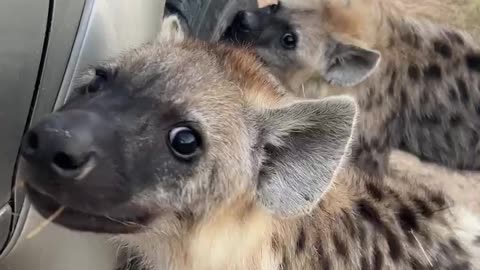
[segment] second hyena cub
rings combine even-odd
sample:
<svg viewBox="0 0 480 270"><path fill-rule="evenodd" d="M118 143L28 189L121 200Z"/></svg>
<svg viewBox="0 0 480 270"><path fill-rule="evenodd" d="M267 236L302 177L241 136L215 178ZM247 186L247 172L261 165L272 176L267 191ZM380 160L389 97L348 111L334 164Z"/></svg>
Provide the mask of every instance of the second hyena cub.
<svg viewBox="0 0 480 270"><path fill-rule="evenodd" d="M391 146L408 151L425 160L436 162L457 169L480 169L480 49L468 34L445 26L414 17L400 5L403 1L365 0L312 0L304 1L290 0L251 12L240 12L223 38L239 43L252 43L258 54L274 74L293 90L296 95L311 97L344 93L354 95L360 106L359 133L359 145L354 156L359 164L365 164L365 168L373 171L386 167L386 160Z"/></svg>
<svg viewBox="0 0 480 270"><path fill-rule="evenodd" d="M350 97L334 97L321 100L297 100L286 94L261 67L254 55L227 47L191 42L174 45L145 46L91 71L73 97L58 111L48 116L27 132L22 148L23 175L30 200L42 215L48 216L63 207L54 222L72 229L114 234L114 238L140 256L146 269L169 270L376 269L480 269L480 223L476 218L450 205L445 195L417 183L411 176L401 181L389 177L380 182L345 164L356 117L356 105Z"/></svg>

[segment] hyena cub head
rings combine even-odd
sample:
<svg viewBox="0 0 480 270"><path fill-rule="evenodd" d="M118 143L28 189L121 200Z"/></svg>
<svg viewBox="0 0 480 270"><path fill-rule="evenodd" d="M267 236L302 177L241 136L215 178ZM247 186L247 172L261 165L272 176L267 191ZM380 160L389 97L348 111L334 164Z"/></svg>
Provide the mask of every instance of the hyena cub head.
<svg viewBox="0 0 480 270"><path fill-rule="evenodd" d="M242 45L253 46L256 52L275 75L287 85L293 88L297 88L299 83L310 77L318 77L326 83L336 86L353 86L365 80L376 68L380 60L380 52L369 48L374 38L374 33L370 33L367 28L363 28L365 18L373 11L367 11L347 3L352 1L332 0L330 1L317 1L316 5L311 4L307 8L300 3L296 6L281 3L269 6L252 11L242 11L238 13L230 26L223 35L223 40Z"/></svg>
<svg viewBox="0 0 480 270"><path fill-rule="evenodd" d="M173 45L145 46L89 71L77 88L76 92L62 108L46 117L27 132L22 148L26 189L33 204L42 215L48 216L60 208L65 208L54 222L73 229L88 231L114 233L132 233L148 228L152 221L188 212L192 217L203 217L217 207L223 207L237 198L247 198L252 204L266 209L276 215L289 216L308 212L326 191L337 168L342 163L349 144L356 113L356 104L348 97L339 97L316 101L289 101L252 55L226 47L187 42Z"/></svg>

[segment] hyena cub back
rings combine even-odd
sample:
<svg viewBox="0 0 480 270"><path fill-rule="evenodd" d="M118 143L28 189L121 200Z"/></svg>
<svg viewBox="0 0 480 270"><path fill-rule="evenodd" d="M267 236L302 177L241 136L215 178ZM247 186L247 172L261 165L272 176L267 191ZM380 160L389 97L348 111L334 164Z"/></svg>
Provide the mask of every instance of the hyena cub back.
<svg viewBox="0 0 480 270"><path fill-rule="evenodd" d="M410 16L398 6L400 1L388 1L366 0L344 1L328 0L307 2L291 1L248 12L240 12L223 37L237 44L251 44L272 72L297 96L313 97L348 93L356 98L360 106L359 133L358 144L354 157L365 170L378 171L386 168L386 158L392 146L411 152L423 159L459 169L480 169L479 153L480 103L480 49L469 35L448 27Z"/></svg>
<svg viewBox="0 0 480 270"><path fill-rule="evenodd" d="M141 256L145 267L156 270L171 269L223 270L228 269L427 269L478 269L478 227L472 221L462 223L457 210L449 207L444 196L415 183L410 177L402 181L386 178L384 183L346 165L345 161L355 124L357 107L350 97L336 97L319 100L298 100L286 94L250 53L223 46L191 42L175 44L148 45L128 53L88 72L77 92L60 110L46 117L27 132L22 149L25 183L31 202L43 216L48 216L62 208L54 222L72 229L109 234Z"/></svg>

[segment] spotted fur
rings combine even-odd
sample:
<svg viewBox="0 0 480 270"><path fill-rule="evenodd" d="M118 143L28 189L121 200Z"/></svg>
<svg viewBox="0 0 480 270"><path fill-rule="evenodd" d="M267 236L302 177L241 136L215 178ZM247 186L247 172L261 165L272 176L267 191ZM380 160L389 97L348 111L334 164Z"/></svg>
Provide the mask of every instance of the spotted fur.
<svg viewBox="0 0 480 270"><path fill-rule="evenodd" d="M237 30L226 34L226 39L241 44L253 44L257 53L269 67L272 72L298 96L315 97L349 93L357 99L361 108L358 138L354 157L362 169L375 173L383 173L387 167L388 156L392 147L408 151L425 160L435 162L451 168L474 170L480 169L479 151L480 103L480 47L467 33L413 14L414 7L404 8L399 1L361 0L344 1L338 0L317 0L305 1L285 0L276 10L269 7L249 13L251 17L256 17L254 29L247 34ZM351 44L360 48L378 51L381 55L380 64L369 77L354 87L333 85L322 75L321 66L331 60L325 50L331 42L338 44ZM282 35L289 31L298 35L298 44L294 50L283 50L278 44Z"/></svg>

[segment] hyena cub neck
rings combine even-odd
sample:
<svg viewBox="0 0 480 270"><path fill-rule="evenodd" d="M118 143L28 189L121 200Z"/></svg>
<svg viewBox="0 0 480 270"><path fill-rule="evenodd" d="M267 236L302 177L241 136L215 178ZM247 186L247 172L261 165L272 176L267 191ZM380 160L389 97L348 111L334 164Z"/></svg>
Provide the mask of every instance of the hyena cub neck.
<svg viewBox="0 0 480 270"><path fill-rule="evenodd" d="M258 54L274 74L298 96L313 97L346 93L353 95L360 104L359 134L358 143L354 156L364 169L375 172L385 170L390 147L396 147L409 151L424 159L460 169L480 169L480 161L477 157L480 149L478 132L480 108L480 49L468 35L452 28L407 15L411 13L395 5L399 1L360 0L350 1L331 0L327 1L311 1L317 3L291 1L250 12L240 12L223 38L238 43L251 43Z"/></svg>
<svg viewBox="0 0 480 270"><path fill-rule="evenodd" d="M388 178L382 183L346 166L345 162L355 124L357 107L351 97L334 97L317 100L297 100L285 93L250 53L222 46L186 42L173 45L145 46L90 71L69 101L57 112L43 119L27 133L22 152L25 163L25 185L32 203L42 215L49 216L60 207L64 209L53 221L71 229L114 234L114 238L141 256L146 267L154 270L297 269L416 269L430 266L436 269L478 269L478 245L475 238L480 228L472 222L462 223L457 210L445 211L448 205L443 195L416 184L410 177L401 182Z"/></svg>

